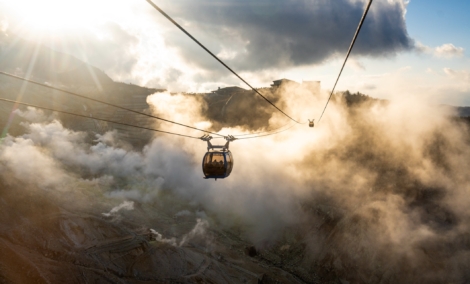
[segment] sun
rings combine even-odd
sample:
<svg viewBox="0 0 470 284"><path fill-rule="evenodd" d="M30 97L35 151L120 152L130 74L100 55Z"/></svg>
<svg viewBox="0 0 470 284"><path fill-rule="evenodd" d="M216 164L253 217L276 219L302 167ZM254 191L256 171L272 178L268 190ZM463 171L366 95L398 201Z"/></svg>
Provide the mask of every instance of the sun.
<svg viewBox="0 0 470 284"><path fill-rule="evenodd" d="M37 32L53 32L92 26L105 21L112 12L114 6L112 0L43 0L39 1L35 0L15 0L13 1L7 1L7 5L11 10L17 21L21 22L24 28Z"/></svg>

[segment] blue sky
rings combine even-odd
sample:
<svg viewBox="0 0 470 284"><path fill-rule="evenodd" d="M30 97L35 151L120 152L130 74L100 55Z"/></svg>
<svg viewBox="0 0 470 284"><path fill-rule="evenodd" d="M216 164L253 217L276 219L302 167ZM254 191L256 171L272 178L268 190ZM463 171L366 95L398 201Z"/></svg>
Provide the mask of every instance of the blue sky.
<svg viewBox="0 0 470 284"><path fill-rule="evenodd" d="M439 45L443 42L452 42L456 45L466 47L470 46L470 38L469 36L470 18L467 13L470 11L470 1L460 0L411 0L408 6L406 18L409 34L414 38L429 45ZM465 52L468 52L467 47Z"/></svg>
<svg viewBox="0 0 470 284"><path fill-rule="evenodd" d="M382 82L373 90L361 90L361 86L356 86L352 83L348 83L348 79L358 78L349 72L350 78L346 75L338 89L346 88L370 94L376 97L391 98L410 96L416 96L431 104L438 103L456 105L470 105L469 51L470 47L470 18L467 13L470 9L470 1L452 0L448 1L436 0L411 0L406 9L406 25L409 36L418 43L430 48L427 53L419 53L412 51L402 52L391 58L360 58L367 69L358 72L366 76L371 76L389 73L393 73L388 80L381 81L376 79L370 80ZM445 56L441 57L431 54L432 50L445 44L451 44L463 51L461 56Z"/></svg>
<svg viewBox="0 0 470 284"><path fill-rule="evenodd" d="M13 34L48 45L86 61L103 70L115 80L168 89L172 91L203 92L226 86L247 87L222 67L159 14L144 1L130 1L93 0L73 1L45 0L40 2L29 0L0 0L0 28L4 33ZM254 0L250 1L228 0L209 1L201 0L159 0L158 4L248 81L258 87L268 86L273 80L284 78L295 80L321 80L324 91L331 90L364 7L367 0L297 0L289 2L276 0ZM374 0L372 7L361 35L337 87L337 91L348 90L386 99L406 99L412 96L432 104L470 105L470 39L469 35L470 19L466 14L470 11L470 1L445 0Z"/></svg>

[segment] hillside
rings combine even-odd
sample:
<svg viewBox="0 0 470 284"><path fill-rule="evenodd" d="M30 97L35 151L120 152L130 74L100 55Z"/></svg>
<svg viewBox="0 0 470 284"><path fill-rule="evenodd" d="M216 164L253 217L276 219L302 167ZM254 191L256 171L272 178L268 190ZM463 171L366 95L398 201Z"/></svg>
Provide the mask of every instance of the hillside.
<svg viewBox="0 0 470 284"><path fill-rule="evenodd" d="M33 43L11 36L2 35L0 39L0 71L23 77L28 76L31 80L50 85L72 92L118 105L142 112L148 111L149 106L146 101L148 95L165 90L142 87L114 81L102 71L91 65L70 56L41 45L37 46ZM20 80L8 77L0 74L0 96L12 100L19 98L24 102L37 105L115 121L151 126L152 122L147 120L143 117L104 105L79 98L32 84L25 84ZM65 115L59 115L66 126L72 129L103 134L107 131L117 128L126 130L121 132L121 138L139 146L145 145L151 137L149 132L93 120L79 119ZM11 133L20 133L23 129L19 124L21 119L14 115L9 127ZM3 113L11 112L13 105L1 102L0 107ZM0 123L7 125L8 116L1 116Z"/></svg>

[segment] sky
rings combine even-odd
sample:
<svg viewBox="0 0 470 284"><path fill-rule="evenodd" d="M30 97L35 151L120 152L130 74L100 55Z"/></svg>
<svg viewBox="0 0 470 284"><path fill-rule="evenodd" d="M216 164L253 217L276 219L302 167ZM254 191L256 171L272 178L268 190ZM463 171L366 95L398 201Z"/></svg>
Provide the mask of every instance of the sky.
<svg viewBox="0 0 470 284"><path fill-rule="evenodd" d="M227 86L248 87L225 69L154 9L145 1L119 1L101 0L69 1L47 0L40 2L29 0L0 0L0 28L3 33L39 42L55 49L75 56L103 70L114 80L167 89L173 92L204 92ZM273 80L285 78L301 82L305 80L320 80L324 90L331 90L338 74L348 47L366 4L366 0L298 0L294 1L264 0L245 1L231 0L206 1L180 0L160 0L158 5L251 84L257 87L268 87ZM470 73L468 52L470 43L467 30L470 20L465 14L470 8L468 1L407 0L375 0L337 87L337 91L349 90L384 99L417 98L431 104L470 105Z"/></svg>

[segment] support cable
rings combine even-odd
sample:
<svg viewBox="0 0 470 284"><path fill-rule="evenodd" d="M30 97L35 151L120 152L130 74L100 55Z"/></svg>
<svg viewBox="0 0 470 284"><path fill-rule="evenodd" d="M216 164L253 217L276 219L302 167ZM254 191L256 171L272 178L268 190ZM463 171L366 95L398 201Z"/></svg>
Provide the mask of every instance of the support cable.
<svg viewBox="0 0 470 284"><path fill-rule="evenodd" d="M358 35L364 22L373 0L370 0L363 14L352 41L348 50L347 54L340 71L332 90L327 102L319 119L317 124L320 122L323 115L326 109L335 89L341 75L349 56L354 45Z"/></svg>
<svg viewBox="0 0 470 284"><path fill-rule="evenodd" d="M134 125L125 123L118 122L106 119L87 116L85 115L73 113L66 111L45 107L27 103L1 98L0 97L0 101L8 102L9 103L23 105L51 111L80 117L97 120L106 122L116 124L142 129L168 134L184 137L189 138L200 139L200 137L191 136L187 135L170 132L156 129L139 126Z"/></svg>
<svg viewBox="0 0 470 284"><path fill-rule="evenodd" d="M110 103L82 95L75 93L62 89L41 83L21 77L1 71L0 70L0 74L13 78L24 81L44 87L65 93L66 94L71 95L85 99L103 104L123 110L142 115L152 118L160 120L177 125L192 129L219 136L224 138L224 135L209 131L190 126L159 117L141 112Z"/></svg>
<svg viewBox="0 0 470 284"><path fill-rule="evenodd" d="M239 134L231 135L238 139L241 139L237 137L241 137L253 135L258 135L269 134L277 131L286 127L287 127L288 130L290 128L294 125L293 124L289 125L284 125L280 127L273 129L270 130L257 132L244 134Z"/></svg>
<svg viewBox="0 0 470 284"><path fill-rule="evenodd" d="M279 131L266 134L249 137L247 137L239 138L235 137L236 140L239 140L250 139L264 137L277 134L281 133L290 129L295 126L296 126L296 124L292 124L291 126L283 130Z"/></svg>
<svg viewBox="0 0 470 284"><path fill-rule="evenodd" d="M177 27L208 53L221 64L249 87L256 93L260 96L267 102L274 107L284 115L294 122L301 124L300 122L294 119L283 111L268 99L264 96L256 89L253 87L239 75L234 71L220 59L201 43L195 38L187 31L160 8L150 0L146 0L149 4L159 12Z"/></svg>
<svg viewBox="0 0 470 284"><path fill-rule="evenodd" d="M121 109L158 119L175 124L212 134L219 136L220 138L224 138L227 136L216 133L196 128L175 122L143 113L122 107L109 103L99 100L91 98L68 91L31 80L11 74L1 71L0 70L0 74L20 80L21 80L44 87L48 88L68 94L100 103ZM164 131L149 128L122 123L106 119L92 118L93 119L99 120L111 123L119 124L127 126L139 128L153 131L176 135L186 137L199 139L199 137L185 135ZM16 103L27 106L30 106L43 109L81 117L90 118L90 117L82 115L54 109L16 101L0 98L0 100L5 102ZM271 135L272 132L285 127L285 124L284 126L269 131L253 133L246 134L234 135L236 137L268 133L264 135L260 135L252 137L244 138L239 139L245 139L266 136ZM283 132L279 131L272 134Z"/></svg>

